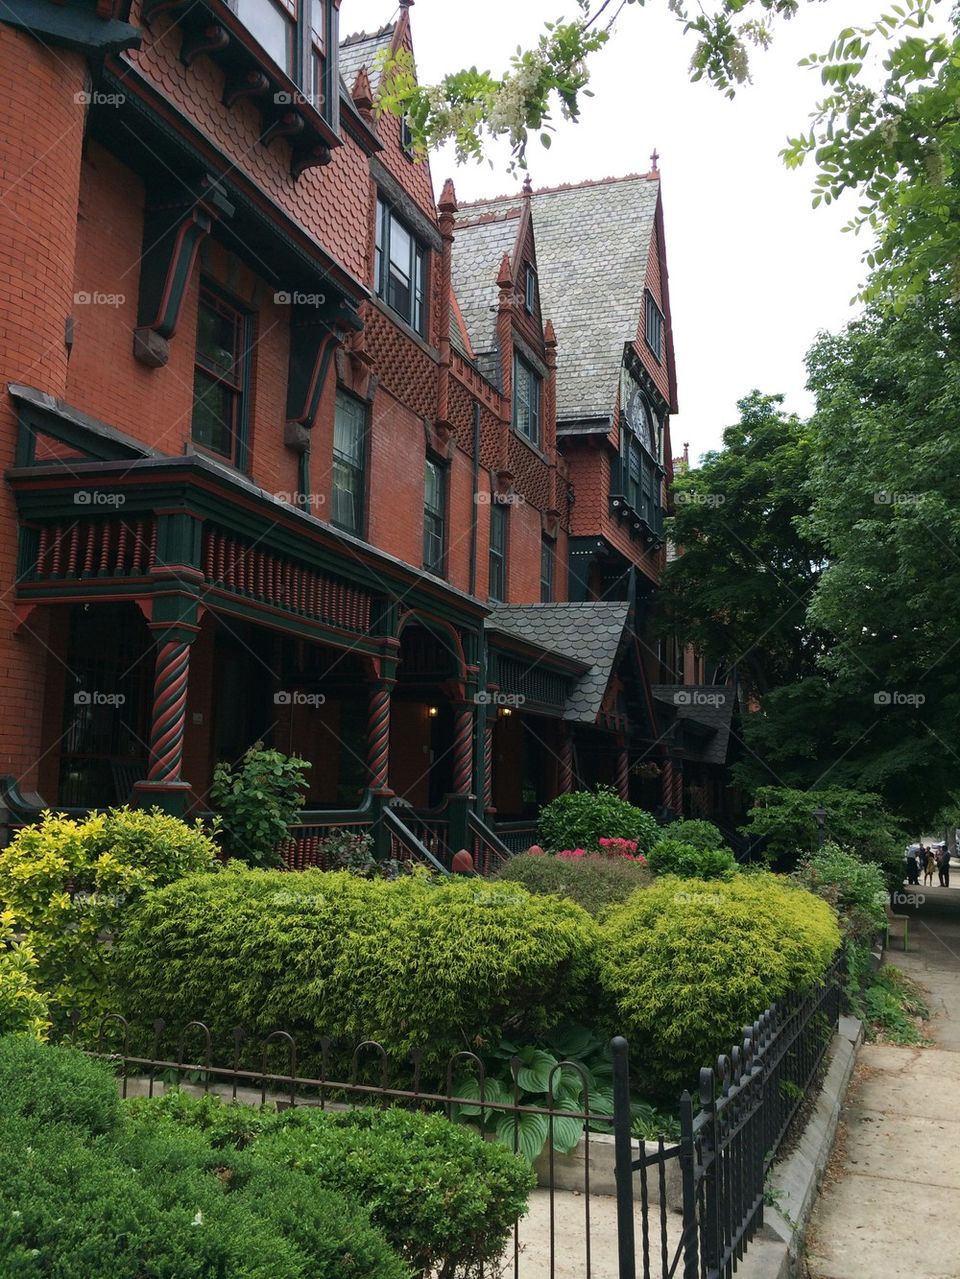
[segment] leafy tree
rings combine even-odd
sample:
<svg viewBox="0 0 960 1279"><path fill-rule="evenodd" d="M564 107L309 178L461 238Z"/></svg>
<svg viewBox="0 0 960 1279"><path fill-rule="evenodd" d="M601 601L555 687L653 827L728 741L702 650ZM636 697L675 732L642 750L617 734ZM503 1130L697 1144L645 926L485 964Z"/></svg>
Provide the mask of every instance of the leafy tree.
<svg viewBox="0 0 960 1279"><path fill-rule="evenodd" d="M216 765L210 793L212 804L222 818L223 847L228 856L259 866L275 866L281 863L280 850L306 798L306 770L312 765L299 757L288 757L275 750L265 749L261 741L251 746L235 766L223 761Z"/></svg>
<svg viewBox="0 0 960 1279"><path fill-rule="evenodd" d="M673 488L674 515L670 523L670 537L684 552L666 567L660 604L668 624L704 652L737 672L742 685L756 696L812 673L824 643L822 635L805 624L806 609L822 568L822 547L816 537L799 529L798 520L810 512L810 498L804 489L812 458L811 427L781 410L783 396L754 392L739 402L741 421L724 432L724 449L706 455L700 468L678 475Z"/></svg>

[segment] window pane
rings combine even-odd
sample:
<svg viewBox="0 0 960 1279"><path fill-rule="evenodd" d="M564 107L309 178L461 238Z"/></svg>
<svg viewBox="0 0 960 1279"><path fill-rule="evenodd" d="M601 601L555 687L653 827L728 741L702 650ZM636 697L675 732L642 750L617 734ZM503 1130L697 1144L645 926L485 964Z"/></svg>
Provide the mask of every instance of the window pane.
<svg viewBox="0 0 960 1279"><path fill-rule="evenodd" d="M236 317L218 308L209 300L201 296L198 318L197 353L199 361L215 371L233 379L235 375L236 347Z"/></svg>
<svg viewBox="0 0 960 1279"><path fill-rule="evenodd" d="M387 212L383 201L378 199L377 204L375 247L375 267L374 280L375 290L378 296L384 296L383 257L386 234L386 224Z"/></svg>
<svg viewBox="0 0 960 1279"><path fill-rule="evenodd" d="M342 392L338 392L336 399L334 442L334 454L356 467L362 466L365 413L364 407L357 401Z"/></svg>
<svg viewBox="0 0 960 1279"><path fill-rule="evenodd" d="M411 270L412 246L412 238L404 226L391 216L390 235L390 255L391 271L404 280L409 286Z"/></svg>
<svg viewBox="0 0 960 1279"><path fill-rule="evenodd" d="M440 511L440 481L439 468L429 459L426 464L425 475L425 504L428 510L436 512Z"/></svg>
<svg viewBox="0 0 960 1279"><path fill-rule="evenodd" d="M333 504L332 519L334 523L353 532L359 532L360 516L361 474L358 470L335 458L333 466Z"/></svg>
<svg viewBox="0 0 960 1279"><path fill-rule="evenodd" d="M293 22L272 0L236 0L236 11L240 20L270 57L289 73L291 73L292 34Z"/></svg>
<svg viewBox="0 0 960 1279"><path fill-rule="evenodd" d="M211 378L198 367L195 371L192 437L196 443L231 458L233 454L233 418L236 395L228 386Z"/></svg>

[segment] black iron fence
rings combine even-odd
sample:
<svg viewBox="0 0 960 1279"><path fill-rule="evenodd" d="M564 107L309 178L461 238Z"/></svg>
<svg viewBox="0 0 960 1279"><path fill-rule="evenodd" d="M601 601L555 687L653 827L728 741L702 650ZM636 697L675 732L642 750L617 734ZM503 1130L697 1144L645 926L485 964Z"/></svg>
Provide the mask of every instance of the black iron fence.
<svg viewBox="0 0 960 1279"><path fill-rule="evenodd" d="M303 1059L293 1036L281 1030L255 1041L236 1027L230 1064L217 1063L212 1030L196 1020L175 1034L161 1021L154 1022L147 1050L135 1051L127 1022L120 1016L105 1017L94 1052L116 1064L123 1094L152 1095L177 1084L260 1105L333 1107L396 1105L436 1111L478 1125L492 1115L499 1136L517 1152L530 1152L529 1128L547 1139L535 1164L540 1182L504 1250L501 1273L514 1279L594 1279L615 1274L622 1279L730 1279L763 1219L765 1175L818 1074L840 1014L841 971L836 962L816 989L773 1006L744 1031L742 1043L701 1071L698 1098L685 1091L679 1102L680 1140L639 1141L634 1138L629 1049L623 1037L611 1041L613 1107L591 1092L591 1076L578 1061L559 1062L550 1074L543 1097L522 1100L520 1057L509 1062L512 1088L495 1087L478 1055L464 1050L450 1058L438 1087L435 1071L425 1072L420 1052L395 1069L382 1045L368 1040L350 1050L322 1037ZM572 1074L580 1080L576 1104L570 1103ZM574 1147L570 1139L571 1122L582 1135Z"/></svg>

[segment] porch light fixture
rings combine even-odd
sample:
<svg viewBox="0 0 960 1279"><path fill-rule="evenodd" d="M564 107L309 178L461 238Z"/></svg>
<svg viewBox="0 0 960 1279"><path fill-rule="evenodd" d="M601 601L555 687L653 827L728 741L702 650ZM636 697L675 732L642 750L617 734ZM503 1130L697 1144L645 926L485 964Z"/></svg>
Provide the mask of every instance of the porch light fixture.
<svg viewBox="0 0 960 1279"><path fill-rule="evenodd" d="M427 713L428 717L433 718L437 717L439 713L439 708L435 705L430 705L427 709Z"/></svg>
<svg viewBox="0 0 960 1279"><path fill-rule="evenodd" d="M498 713L501 718L506 718L512 715L512 708L508 707L500 707Z"/></svg>

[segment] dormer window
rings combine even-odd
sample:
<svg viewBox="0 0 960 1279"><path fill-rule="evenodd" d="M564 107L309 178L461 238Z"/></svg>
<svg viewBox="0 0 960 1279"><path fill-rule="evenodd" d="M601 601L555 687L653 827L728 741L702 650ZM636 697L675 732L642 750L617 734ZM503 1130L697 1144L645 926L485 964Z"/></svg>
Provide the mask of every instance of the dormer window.
<svg viewBox="0 0 960 1279"><path fill-rule="evenodd" d="M425 291L426 267L426 250L382 198L377 201L375 261L375 293L404 321L419 334L424 335L426 324Z"/></svg>
<svg viewBox="0 0 960 1279"><path fill-rule="evenodd" d="M513 374L513 423L515 431L539 448L541 440L541 379L535 369L520 354L515 352Z"/></svg>
<svg viewBox="0 0 960 1279"><path fill-rule="evenodd" d="M536 299L536 273L533 267L528 264L525 271L525 297L524 301L525 309L528 313L533 313L535 309Z"/></svg>
<svg viewBox="0 0 960 1279"><path fill-rule="evenodd" d="M321 88L321 60L323 52L324 0L229 0L230 6L244 25L272 60L293 80L303 88L305 95L318 110L322 107Z"/></svg>
<svg viewBox="0 0 960 1279"><path fill-rule="evenodd" d="M651 293L647 292L645 308L645 334L646 344L658 362L662 362L663 315Z"/></svg>

